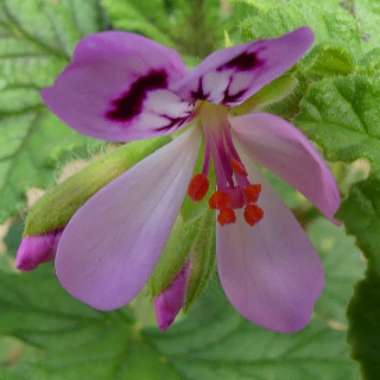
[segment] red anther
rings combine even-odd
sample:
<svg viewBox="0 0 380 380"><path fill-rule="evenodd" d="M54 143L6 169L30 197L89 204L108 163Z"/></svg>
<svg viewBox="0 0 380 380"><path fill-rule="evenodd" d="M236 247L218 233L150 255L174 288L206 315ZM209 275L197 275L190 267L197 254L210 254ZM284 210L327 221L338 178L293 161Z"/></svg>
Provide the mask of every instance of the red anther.
<svg viewBox="0 0 380 380"><path fill-rule="evenodd" d="M222 191L217 191L212 194L212 195L209 200L209 205L210 209L220 209L231 208L231 200L228 194Z"/></svg>
<svg viewBox="0 0 380 380"><path fill-rule="evenodd" d="M244 192L246 199L248 203L256 203L258 200L262 189L261 184L250 184L244 188Z"/></svg>
<svg viewBox="0 0 380 380"><path fill-rule="evenodd" d="M220 224L221 225L230 224L235 222L236 220L236 218L234 210L230 208L224 208L222 209L221 209L217 219Z"/></svg>
<svg viewBox="0 0 380 380"><path fill-rule="evenodd" d="M232 157L231 162L232 168L234 172L242 176L247 176L247 173L245 168L243 164L237 160L233 158Z"/></svg>
<svg viewBox="0 0 380 380"><path fill-rule="evenodd" d="M190 198L194 201L198 201L202 200L205 195L207 194L209 186L209 182L207 176L201 173L196 175L195 174L191 180L188 187L188 194Z"/></svg>
<svg viewBox="0 0 380 380"><path fill-rule="evenodd" d="M263 211L259 206L255 205L249 205L245 208L244 213L244 217L247 223L252 226L259 222L263 217L264 216L264 212Z"/></svg>

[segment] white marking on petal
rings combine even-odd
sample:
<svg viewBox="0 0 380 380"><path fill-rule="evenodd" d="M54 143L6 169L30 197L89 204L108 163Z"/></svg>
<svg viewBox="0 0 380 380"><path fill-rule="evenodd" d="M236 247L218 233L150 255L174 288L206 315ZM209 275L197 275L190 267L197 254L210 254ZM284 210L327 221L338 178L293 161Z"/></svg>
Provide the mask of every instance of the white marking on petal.
<svg viewBox="0 0 380 380"><path fill-rule="evenodd" d="M181 100L177 95L170 91L166 90L157 90L149 93L145 102L144 103L144 108L148 111L150 111L160 115L164 115L175 118L180 117L186 117L188 113L192 111L192 106L188 103Z"/></svg>
<svg viewBox="0 0 380 380"><path fill-rule="evenodd" d="M209 95L208 99L214 102L219 102L223 100L224 96L224 92L229 84L231 72L230 70L224 70L219 72L213 71L206 73L203 78L203 85L204 93Z"/></svg>
<svg viewBox="0 0 380 380"><path fill-rule="evenodd" d="M137 123L139 129L144 130L158 129L161 128L168 126L170 122L167 118L164 117L151 112L143 112L139 117L139 119Z"/></svg>
<svg viewBox="0 0 380 380"><path fill-rule="evenodd" d="M229 88L229 95L233 96L241 91L245 90L249 87L250 83L252 80L252 73L250 72L242 73L244 72L236 72L233 76L232 82Z"/></svg>

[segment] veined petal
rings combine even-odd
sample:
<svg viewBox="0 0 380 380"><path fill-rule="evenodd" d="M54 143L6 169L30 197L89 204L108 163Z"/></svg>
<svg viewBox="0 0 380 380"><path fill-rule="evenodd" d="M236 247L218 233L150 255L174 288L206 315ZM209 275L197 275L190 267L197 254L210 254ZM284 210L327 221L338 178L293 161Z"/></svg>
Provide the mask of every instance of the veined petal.
<svg viewBox="0 0 380 380"><path fill-rule="evenodd" d="M340 201L339 191L335 180L326 164L311 142L296 128L288 122L274 115L263 113L255 113L234 118L230 120L235 136L247 155L253 160L265 166L305 195L310 200L329 218L334 221L334 215L339 207Z"/></svg>
<svg viewBox="0 0 380 380"><path fill-rule="evenodd" d="M120 307L128 303L141 290L148 279L157 261L181 206L199 149L199 129L186 132L169 144L160 149L142 161L101 190L80 208L65 228L58 249L56 260L56 267L58 278L66 290L75 297L98 309L108 310Z"/></svg>
<svg viewBox="0 0 380 380"><path fill-rule="evenodd" d="M307 51L313 43L314 37L311 29L304 27L274 39L261 40L217 51L209 56L184 79L176 86L180 94L188 99L200 99L215 103L219 103L229 106L234 106L240 104L268 83L278 77L295 64Z"/></svg>
<svg viewBox="0 0 380 380"><path fill-rule="evenodd" d="M292 214L285 206L256 169L247 165L248 170L251 178L262 184L262 191L259 202L264 211L264 218L256 225L252 227L245 223L241 212L238 213L236 223L217 227L217 252L218 268L222 285L229 300L244 317L253 322L272 330L280 332L293 332L303 328L309 321L314 304L320 293L324 282L322 269L318 255L314 251L306 235Z"/></svg>
<svg viewBox="0 0 380 380"><path fill-rule="evenodd" d="M144 37L125 32L104 32L91 35L82 39L76 48L72 61L60 75L52 86L42 91L42 97L49 108L69 126L86 135L106 140L123 141L145 138L170 132L182 125L191 116L192 106L184 101L171 90L171 85L185 76L187 71L179 55L174 51Z"/></svg>

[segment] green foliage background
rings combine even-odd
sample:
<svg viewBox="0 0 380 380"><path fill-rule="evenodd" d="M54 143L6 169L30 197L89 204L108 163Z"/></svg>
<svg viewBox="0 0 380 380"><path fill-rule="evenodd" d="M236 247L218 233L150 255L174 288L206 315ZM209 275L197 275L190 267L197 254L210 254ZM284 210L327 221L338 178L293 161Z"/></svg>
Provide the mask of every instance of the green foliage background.
<svg viewBox="0 0 380 380"><path fill-rule="evenodd" d="M363 378L373 380L380 379L380 66L380 3L376 0L27 0L0 0L0 218L5 236L0 261L0 380L106 380L111 379L256 380L351 380ZM28 209L27 196L32 188L47 189L52 187L63 168L71 161L89 157L106 149L100 142L82 137L60 123L43 105L38 91L50 83L66 64L77 41L89 33L114 28L140 33L179 50L189 65L194 65L212 51L226 44L276 36L302 25L312 26L318 40L311 51L278 85L291 83L285 97L271 97L271 85L253 100L263 108L291 120L317 144L330 162L339 182L344 200L337 217L345 224L338 228L323 220L309 204L276 178L271 179L305 227L322 258L326 272L326 288L316 308L312 323L302 332L292 335L282 335L269 332L245 322L227 303L213 274L213 251L211 223L203 209L193 210L185 204L165 252L168 262L161 262L145 293L130 308L112 313L98 313L70 298L59 286L49 265L29 274L15 273L13 262L22 231L22 222ZM185 247L190 247L202 264L194 274L187 306L190 310L165 334L158 333L150 316L149 297L173 277L173 268L179 268L186 256Z"/></svg>

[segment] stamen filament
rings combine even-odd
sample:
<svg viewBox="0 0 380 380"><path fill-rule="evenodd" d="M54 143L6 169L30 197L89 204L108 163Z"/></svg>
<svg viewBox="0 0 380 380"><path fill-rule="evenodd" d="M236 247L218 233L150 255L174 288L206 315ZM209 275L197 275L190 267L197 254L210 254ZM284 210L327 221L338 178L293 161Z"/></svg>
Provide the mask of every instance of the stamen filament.
<svg viewBox="0 0 380 380"><path fill-rule="evenodd" d="M244 218L247 223L252 226L256 224L263 218L264 214L263 210L257 205L261 191L261 185L250 183L247 170L236 149L232 137L231 129L228 119L225 107L213 105L209 103L199 105L199 113L205 138L205 151L202 172L193 176L188 188L188 193L191 199L195 201L199 201L204 198L208 191L209 187L209 182L207 178L211 159L213 160L214 167L216 178L216 190L210 197L208 203L210 209L218 210L218 215L217 219L220 225L230 224L236 222L236 217L235 210L244 208Z"/></svg>

